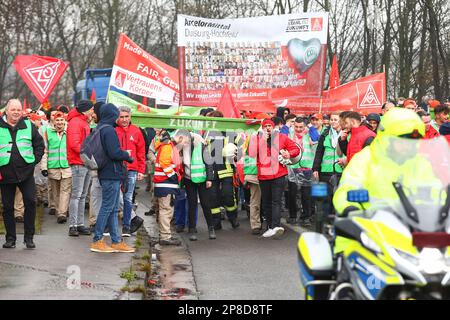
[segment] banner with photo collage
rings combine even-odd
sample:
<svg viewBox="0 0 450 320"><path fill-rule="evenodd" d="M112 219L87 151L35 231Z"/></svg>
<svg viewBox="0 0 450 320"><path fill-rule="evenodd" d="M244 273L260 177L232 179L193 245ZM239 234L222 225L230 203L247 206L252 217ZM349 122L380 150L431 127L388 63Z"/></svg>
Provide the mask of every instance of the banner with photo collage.
<svg viewBox="0 0 450 320"><path fill-rule="evenodd" d="M182 15L178 15L178 44L180 83L180 101L182 105L203 106L216 106L220 98L224 87L227 83L238 107L247 106L269 104L273 106L278 100L321 97L325 72L328 26L328 13L304 13L286 15L235 19L207 19Z"/></svg>

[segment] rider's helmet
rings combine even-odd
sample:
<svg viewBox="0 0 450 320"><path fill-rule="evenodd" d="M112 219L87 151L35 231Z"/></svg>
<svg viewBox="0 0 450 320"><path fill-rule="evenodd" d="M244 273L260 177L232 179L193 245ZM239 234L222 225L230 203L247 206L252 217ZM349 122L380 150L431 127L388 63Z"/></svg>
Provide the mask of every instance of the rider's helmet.
<svg viewBox="0 0 450 320"><path fill-rule="evenodd" d="M408 109L398 108L393 108L384 115L379 126L378 131L380 135L392 136L408 138L412 138L419 139L425 136L425 125L419 116L413 111Z"/></svg>

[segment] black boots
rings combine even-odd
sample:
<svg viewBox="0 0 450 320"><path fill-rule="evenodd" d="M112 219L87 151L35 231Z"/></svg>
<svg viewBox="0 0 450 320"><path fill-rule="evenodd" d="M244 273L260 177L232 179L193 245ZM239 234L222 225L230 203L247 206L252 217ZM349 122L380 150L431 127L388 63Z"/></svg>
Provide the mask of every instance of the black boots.
<svg viewBox="0 0 450 320"><path fill-rule="evenodd" d="M35 249L36 247L34 243L32 238L26 238L28 239L24 239L24 244L25 244L27 249Z"/></svg>
<svg viewBox="0 0 450 320"><path fill-rule="evenodd" d="M3 244L3 248L8 249L10 249L15 248L16 244L14 240L5 240L7 241Z"/></svg>
<svg viewBox="0 0 450 320"><path fill-rule="evenodd" d="M240 225L240 224L237 220L237 218L233 219L231 219L229 220L233 229L235 229L239 227Z"/></svg>

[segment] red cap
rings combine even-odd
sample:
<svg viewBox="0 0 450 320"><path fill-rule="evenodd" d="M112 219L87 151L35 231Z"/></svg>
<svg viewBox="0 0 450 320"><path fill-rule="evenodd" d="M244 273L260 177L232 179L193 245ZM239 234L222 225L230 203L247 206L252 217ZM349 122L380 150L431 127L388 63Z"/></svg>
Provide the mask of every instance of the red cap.
<svg viewBox="0 0 450 320"><path fill-rule="evenodd" d="M60 118L64 118L65 120L65 114L63 112L59 111L58 111L54 114L53 118L54 116L54 119Z"/></svg>
<svg viewBox="0 0 450 320"><path fill-rule="evenodd" d="M271 125L272 127L276 127L275 126L274 122L270 119L264 119L262 123L262 127L265 127L267 125Z"/></svg>
<svg viewBox="0 0 450 320"><path fill-rule="evenodd" d="M323 118L322 114L316 113L318 114L314 114L311 118L311 119L315 118L316 119L323 120Z"/></svg>

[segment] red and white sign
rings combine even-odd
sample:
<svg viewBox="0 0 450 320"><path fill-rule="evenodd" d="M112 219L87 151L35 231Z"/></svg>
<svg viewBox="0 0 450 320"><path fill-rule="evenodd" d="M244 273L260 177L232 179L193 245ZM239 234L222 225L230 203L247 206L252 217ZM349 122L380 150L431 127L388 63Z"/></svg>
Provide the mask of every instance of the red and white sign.
<svg viewBox="0 0 450 320"><path fill-rule="evenodd" d="M335 111L356 111L364 114L373 113L380 113L382 105L386 102L385 81L385 73L380 73L361 78L339 86L334 89L323 91L323 98L305 99L292 99L287 101L287 105L294 114L306 113L307 114L320 112L329 113Z"/></svg>
<svg viewBox="0 0 450 320"><path fill-rule="evenodd" d="M328 26L328 13L302 13L286 15L235 19L207 19L182 15L178 15L178 54L179 62L181 103L185 105L202 106L216 106L224 88L227 84L237 105L247 104L258 105L270 103L272 100L321 97L326 64L326 57Z"/></svg>
<svg viewBox="0 0 450 320"><path fill-rule="evenodd" d="M44 57L36 55L27 56L23 55L19 55L15 59L13 63L17 71L21 76L24 81L40 102L42 103L48 100L48 98L52 92L67 68L68 64L61 60L50 57Z"/></svg>
<svg viewBox="0 0 450 320"><path fill-rule="evenodd" d="M164 63L146 52L125 35L121 33L120 37L113 68L110 82L110 86L113 86L121 90L145 97L156 99L158 103L163 104L178 105L179 99L179 78L178 69L172 67Z"/></svg>

